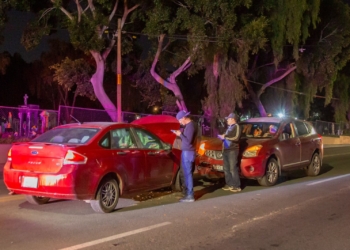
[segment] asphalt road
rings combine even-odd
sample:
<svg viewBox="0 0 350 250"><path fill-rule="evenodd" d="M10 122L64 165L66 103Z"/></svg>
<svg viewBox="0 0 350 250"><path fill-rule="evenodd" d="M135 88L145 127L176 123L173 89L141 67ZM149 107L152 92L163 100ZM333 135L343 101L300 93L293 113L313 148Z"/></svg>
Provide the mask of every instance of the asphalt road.
<svg viewBox="0 0 350 250"><path fill-rule="evenodd" d="M0 179L0 249L7 249L159 249L319 249L350 249L350 215L349 211L350 203L350 147L326 148L322 173L317 177L308 177L301 171L285 174L276 186L267 188L261 187L254 181L244 181L244 190L236 194L221 190L222 183L197 180L195 191L197 202L185 204L177 202L177 195L167 190L146 193L132 199L120 199L118 210L110 214L95 214L89 205L81 201L55 201L39 206L28 204L22 195L7 196L7 191Z"/></svg>

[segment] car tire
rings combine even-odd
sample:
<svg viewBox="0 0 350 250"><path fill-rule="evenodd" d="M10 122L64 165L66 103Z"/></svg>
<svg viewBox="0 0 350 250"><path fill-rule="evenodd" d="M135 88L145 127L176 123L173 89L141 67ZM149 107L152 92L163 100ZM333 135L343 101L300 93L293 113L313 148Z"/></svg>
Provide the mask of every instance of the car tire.
<svg viewBox="0 0 350 250"><path fill-rule="evenodd" d="M25 195L26 199L30 204L39 205L45 204L49 202L50 198L48 197L37 196Z"/></svg>
<svg viewBox="0 0 350 250"><path fill-rule="evenodd" d="M258 183L262 186L272 186L276 184L278 180L279 176L279 166L277 160L273 158L270 158L266 166L266 168L265 175L260 179L258 179Z"/></svg>
<svg viewBox="0 0 350 250"><path fill-rule="evenodd" d="M109 213L115 210L116 207L118 202L119 196L119 188L118 184L116 180L109 178L111 179L106 179L102 181L99 187L95 200L90 200L90 204L93 210L98 213Z"/></svg>
<svg viewBox="0 0 350 250"><path fill-rule="evenodd" d="M320 157L318 153L314 153L314 156L313 154L312 159L310 164L307 168L306 170L306 174L309 176L315 176L319 175L321 168L321 161Z"/></svg>
<svg viewBox="0 0 350 250"><path fill-rule="evenodd" d="M175 192L182 192L183 188L182 187L182 182L181 178L180 173L181 170L179 169L176 175L175 180L172 186L172 190Z"/></svg>

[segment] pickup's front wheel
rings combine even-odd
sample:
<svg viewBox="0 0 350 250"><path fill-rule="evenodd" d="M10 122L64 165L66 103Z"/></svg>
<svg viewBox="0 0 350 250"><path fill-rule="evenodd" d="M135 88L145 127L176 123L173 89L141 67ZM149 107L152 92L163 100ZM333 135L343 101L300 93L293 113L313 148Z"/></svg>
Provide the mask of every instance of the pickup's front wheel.
<svg viewBox="0 0 350 250"><path fill-rule="evenodd" d="M258 179L258 183L262 186L271 186L275 185L279 177L279 166L277 160L273 158L270 158L268 162L266 167L266 171L264 176L260 179Z"/></svg>

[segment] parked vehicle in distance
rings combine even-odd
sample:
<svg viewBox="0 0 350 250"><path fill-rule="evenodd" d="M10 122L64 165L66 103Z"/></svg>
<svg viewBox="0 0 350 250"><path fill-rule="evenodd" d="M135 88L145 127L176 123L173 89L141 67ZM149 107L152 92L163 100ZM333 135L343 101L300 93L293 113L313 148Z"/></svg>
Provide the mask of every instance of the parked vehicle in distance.
<svg viewBox="0 0 350 250"><path fill-rule="evenodd" d="M323 154L323 146L322 137L318 135L312 125L308 122L291 118L262 117L260 118L252 118L239 123L242 130L242 134L240 142L240 174L242 178L253 179L257 180L261 186L272 186L276 183L282 171L286 171L304 168L308 176L317 176L320 172L322 164ZM201 175L221 177L223 172L222 143L220 139L214 138L207 138L202 140L196 160L196 169Z"/></svg>
<svg viewBox="0 0 350 250"><path fill-rule="evenodd" d="M52 198L59 199L83 200L91 204L92 209L97 212L104 213L112 212L117 206L119 195L123 195L166 187L178 182L181 151L172 146L176 136L170 130L178 130L180 126L175 117L160 115L144 117L131 123L98 122L86 123L77 123L58 126L48 131L29 142L15 143L9 151L8 158L4 168L4 182L9 190L18 194L24 194L28 202L35 204L45 204Z"/></svg>

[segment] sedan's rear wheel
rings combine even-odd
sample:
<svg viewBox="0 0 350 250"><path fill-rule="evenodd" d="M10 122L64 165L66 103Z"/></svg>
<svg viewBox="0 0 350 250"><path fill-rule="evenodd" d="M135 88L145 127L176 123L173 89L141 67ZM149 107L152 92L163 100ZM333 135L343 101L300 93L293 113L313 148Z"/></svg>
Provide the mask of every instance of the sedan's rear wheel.
<svg viewBox="0 0 350 250"><path fill-rule="evenodd" d="M101 183L98 191L96 196L96 200L91 200L90 203L91 206L94 211L100 213L109 213L113 211L116 207L118 202L119 196L119 187L117 181L114 179L106 179Z"/></svg>
<svg viewBox="0 0 350 250"><path fill-rule="evenodd" d="M35 196L27 195L25 196L27 201L31 204L38 205L47 204L50 199L49 197Z"/></svg>
<svg viewBox="0 0 350 250"><path fill-rule="evenodd" d="M275 185L278 180L279 176L279 166L277 160L273 158L271 158L268 162L266 167L266 171L264 176L260 179L258 179L258 183L262 186L271 186Z"/></svg>
<svg viewBox="0 0 350 250"><path fill-rule="evenodd" d="M321 168L321 160L318 153L315 153L313 156L310 164L306 170L306 174L309 176L315 176L319 175Z"/></svg>

